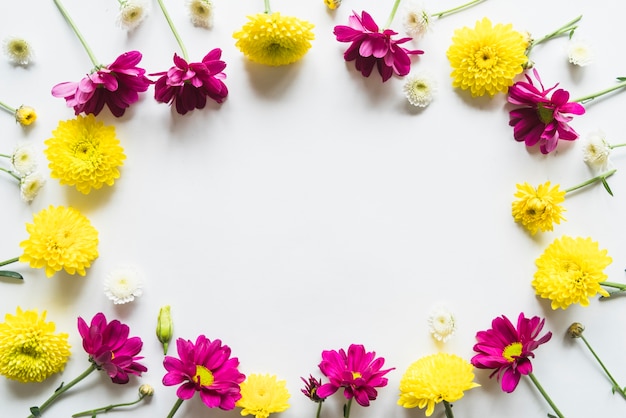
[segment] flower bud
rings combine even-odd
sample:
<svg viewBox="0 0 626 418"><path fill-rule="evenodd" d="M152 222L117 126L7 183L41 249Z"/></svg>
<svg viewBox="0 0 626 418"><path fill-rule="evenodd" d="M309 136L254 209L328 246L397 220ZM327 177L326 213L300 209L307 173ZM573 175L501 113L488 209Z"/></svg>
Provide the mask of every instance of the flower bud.
<svg viewBox="0 0 626 418"><path fill-rule="evenodd" d="M156 332L157 337L159 341L163 344L164 354L165 356L167 353L169 343L172 338L173 330L173 323L171 317L170 308L169 304L165 306L161 307L158 318Z"/></svg>
<svg viewBox="0 0 626 418"><path fill-rule="evenodd" d="M152 396L154 393L154 389L151 385L147 384L142 384L139 388L139 393L142 398L148 396Z"/></svg>
<svg viewBox="0 0 626 418"><path fill-rule="evenodd" d="M16 110L15 115L15 120L23 126L27 126L32 124L36 120L37 116L35 109L29 106L24 106L22 105Z"/></svg>
<svg viewBox="0 0 626 418"><path fill-rule="evenodd" d="M567 334L572 338L580 338L582 335L584 330L584 326L582 324L575 322L576 323L572 323L568 329Z"/></svg>

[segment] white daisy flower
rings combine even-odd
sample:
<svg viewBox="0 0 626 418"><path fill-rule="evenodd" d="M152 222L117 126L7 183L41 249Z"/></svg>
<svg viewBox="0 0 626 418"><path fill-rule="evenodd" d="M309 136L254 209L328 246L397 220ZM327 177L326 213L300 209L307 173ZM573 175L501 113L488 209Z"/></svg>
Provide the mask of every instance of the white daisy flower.
<svg viewBox="0 0 626 418"><path fill-rule="evenodd" d="M109 273L104 282L104 287L105 295L115 304L123 304L131 302L137 297L141 296L143 293L143 280L139 271L132 267L118 267Z"/></svg>
<svg viewBox="0 0 626 418"><path fill-rule="evenodd" d="M591 63L593 58L592 50L590 44L584 40L576 38L572 38L569 42L567 49L568 60L571 64L579 66L585 66Z"/></svg>
<svg viewBox="0 0 626 418"><path fill-rule="evenodd" d="M456 321L454 315L446 308L442 306L439 306L432 309L429 315L428 320L429 330L432 336L437 340L445 343L456 331Z"/></svg>
<svg viewBox="0 0 626 418"><path fill-rule="evenodd" d="M18 146L12 155L11 160L12 165L15 172L21 176L25 176L29 174L35 170L37 166L36 154L33 146L29 145L23 146Z"/></svg>
<svg viewBox="0 0 626 418"><path fill-rule="evenodd" d="M403 26L407 34L416 39L420 38L426 34L431 27L432 17L424 7L416 2L409 2L404 9L403 18Z"/></svg>
<svg viewBox="0 0 626 418"><path fill-rule="evenodd" d="M16 64L25 66L31 63L31 62L34 57L34 51L29 42L22 38L18 37L8 37L3 39L3 49L4 53L10 61Z"/></svg>
<svg viewBox="0 0 626 418"><path fill-rule="evenodd" d="M41 173L37 172L33 172L23 177L20 181L20 187L21 197L24 202L28 203L32 202L39 192L44 185L46 181L44 177Z"/></svg>
<svg viewBox="0 0 626 418"><path fill-rule="evenodd" d="M209 28L213 27L214 7L212 0L187 0L186 2L190 19L194 26L198 27Z"/></svg>
<svg viewBox="0 0 626 418"><path fill-rule="evenodd" d="M129 31L136 29L148 15L151 9L151 3L145 0L126 0L121 2L118 14L116 20L117 25L123 29Z"/></svg>
<svg viewBox="0 0 626 418"><path fill-rule="evenodd" d="M437 90L437 86L433 77L429 73L420 72L406 78L403 88L406 97L411 105L419 107L425 107L430 104Z"/></svg>
<svg viewBox="0 0 626 418"><path fill-rule="evenodd" d="M605 171L611 163L609 159L611 151L611 146L606 140L605 132L599 131L595 131L588 135L583 144L583 161L590 167L599 171Z"/></svg>

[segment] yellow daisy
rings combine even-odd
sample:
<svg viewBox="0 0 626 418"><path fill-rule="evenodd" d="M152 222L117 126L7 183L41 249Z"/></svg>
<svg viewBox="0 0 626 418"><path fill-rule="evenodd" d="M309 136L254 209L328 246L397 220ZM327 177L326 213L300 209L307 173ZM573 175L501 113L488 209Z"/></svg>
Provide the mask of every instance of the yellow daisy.
<svg viewBox="0 0 626 418"><path fill-rule="evenodd" d="M516 184L517 191L513 197L518 198L512 202L512 214L516 222L520 223L526 229L534 236L538 231L553 231L553 223L560 224L560 220L565 220L562 214L565 210L560 204L565 200L566 191L560 189L558 184L551 188L549 181L535 188L528 183Z"/></svg>
<svg viewBox="0 0 626 418"><path fill-rule="evenodd" d="M290 406L288 402L290 395L287 389L285 380L277 380L277 376L267 374L263 375L255 374L250 374L241 385L241 399L236 402L236 406L242 408L241 416L253 415L257 418L268 418L270 414L285 411Z"/></svg>
<svg viewBox="0 0 626 418"><path fill-rule="evenodd" d="M62 371L70 355L70 346L68 342L68 333L55 333L55 322L45 322L46 312L45 310L40 317L36 310L22 311L19 306L15 315L5 314L5 322L0 323L0 374L8 378L25 383L30 382L41 382L53 374Z"/></svg>
<svg viewBox="0 0 626 418"><path fill-rule="evenodd" d="M235 45L244 55L252 61L261 64L273 66L279 66L293 63L301 59L312 46L310 41L314 39L313 29L314 25L307 21L289 16L282 16L277 12L272 13L261 13L247 17L249 21L238 31L232 35L237 41Z"/></svg>
<svg viewBox="0 0 626 418"><path fill-rule="evenodd" d="M528 45L528 39L523 34L512 29L512 25L497 24L493 26L490 20L485 17L482 21L478 21L474 28L465 27L455 30L452 40L452 44L446 52L452 68L453 87L459 87L464 90L470 90L472 96L482 96L488 94L492 97L499 92L506 93L508 89L513 83L514 77L522 72L523 66L528 60L525 50Z"/></svg>
<svg viewBox="0 0 626 418"><path fill-rule="evenodd" d="M433 413L435 405L443 401L448 409L450 404L464 397L464 391L481 386L473 381L474 377L472 365L457 355L445 353L436 353L422 358L411 364L406 371L400 381L400 397L397 403L405 408L426 408L425 415L430 417Z"/></svg>
<svg viewBox="0 0 626 418"><path fill-rule="evenodd" d="M60 121L52 136L44 142L47 146L44 152L48 159L52 178L59 178L61 184L75 186L77 190L84 194L88 194L92 188L99 189L105 184L111 186L120 175L119 169L126 157L115 133L115 127L96 120L94 115L90 114L86 116L78 116L74 120Z"/></svg>
<svg viewBox="0 0 626 418"><path fill-rule="evenodd" d="M19 245L25 250L19 258L20 262L29 263L31 268L45 268L46 277L50 277L63 268L68 274L78 274L82 276L86 275L86 268L90 267L92 261L98 257L98 232L91 224L89 220L76 209L62 206L56 207L52 205L34 215L33 223L25 225L30 237Z"/></svg>
<svg viewBox="0 0 626 418"><path fill-rule="evenodd" d="M604 296L609 296L608 292L600 286L608 277L603 270L612 262L612 258L607 255L607 249L600 250L598 243L586 238L564 236L553 241L536 261L537 268L532 285L540 297L550 299L552 309L566 309L569 305L578 303L582 306L588 306L590 298L598 293Z"/></svg>

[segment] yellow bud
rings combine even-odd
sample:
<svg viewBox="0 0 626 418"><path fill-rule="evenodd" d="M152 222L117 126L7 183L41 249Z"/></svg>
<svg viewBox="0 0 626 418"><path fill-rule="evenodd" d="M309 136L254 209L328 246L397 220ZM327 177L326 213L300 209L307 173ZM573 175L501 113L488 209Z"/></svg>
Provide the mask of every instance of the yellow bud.
<svg viewBox="0 0 626 418"><path fill-rule="evenodd" d="M572 323L568 329L567 334L572 338L580 338L582 335L584 330L584 326L582 324L578 323Z"/></svg>
<svg viewBox="0 0 626 418"><path fill-rule="evenodd" d="M169 305L161 307L158 318L156 332L157 337L163 345L164 355L167 354L168 346L169 343L172 338L173 330L173 324Z"/></svg>
<svg viewBox="0 0 626 418"><path fill-rule="evenodd" d="M139 393L142 398L148 396L152 396L154 393L154 389L151 385L147 384L142 384L139 388Z"/></svg>
<svg viewBox="0 0 626 418"><path fill-rule="evenodd" d="M32 124L37 119L37 115L34 108L27 106L20 106L15 113L15 120L23 126L27 126Z"/></svg>

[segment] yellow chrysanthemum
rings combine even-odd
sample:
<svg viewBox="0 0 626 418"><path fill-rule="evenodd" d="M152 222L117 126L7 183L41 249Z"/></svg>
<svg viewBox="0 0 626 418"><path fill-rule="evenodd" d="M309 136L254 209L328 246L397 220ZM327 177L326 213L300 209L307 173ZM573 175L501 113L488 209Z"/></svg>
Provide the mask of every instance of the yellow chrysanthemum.
<svg viewBox="0 0 626 418"><path fill-rule="evenodd" d="M269 14L261 13L248 17L249 21L239 31L232 34L237 41L235 45L250 60L264 65L277 66L291 64L301 59L311 47L311 42L314 38L313 29L314 25L307 21L289 16L282 16L277 12Z"/></svg>
<svg viewBox="0 0 626 418"><path fill-rule="evenodd" d="M572 304L578 303L582 306L588 306L590 298L598 293L604 296L609 296L608 292L600 286L608 277L603 270L612 262L612 258L607 255L607 249L600 250L598 243L586 238L563 236L548 246L544 252L536 261L537 270L532 283L537 295L551 300L552 309L560 308L565 309Z"/></svg>
<svg viewBox="0 0 626 418"><path fill-rule="evenodd" d="M68 333L55 333L55 322L45 322L46 312L45 310L40 317L36 310L22 311L19 306L15 315L5 314L5 322L0 323L0 374L8 378L25 383L30 382L41 382L53 374L62 371L70 355L70 346L68 342Z"/></svg>
<svg viewBox="0 0 626 418"><path fill-rule="evenodd" d="M534 235L540 230L543 232L548 231L553 231L553 223L560 224L560 220L565 220L562 214L565 210L560 204L565 200L565 191L559 189L559 184L551 188L549 181L535 188L531 184L525 183L516 185L517 191L514 196L518 200L514 200L512 204L512 214L515 220Z"/></svg>
<svg viewBox="0 0 626 418"><path fill-rule="evenodd" d="M60 121L52 137L45 141L47 148L44 152L48 158L51 171L51 177L60 179L60 183L76 187L76 189L84 194L88 194L92 188L99 189L105 184L111 186L120 175L119 169L126 157L116 135L114 126L105 126L103 122L97 121L94 115L90 114L86 116L78 116L74 120Z"/></svg>
<svg viewBox="0 0 626 418"><path fill-rule="evenodd" d="M488 17L477 22L474 28L465 27L455 30L452 40L452 44L446 52L452 68L453 87L459 87L465 90L470 90L472 96L482 96L488 94L492 97L499 92L505 93L512 84L514 77L522 72L523 66L528 60L525 50L528 45L528 40L523 34L512 29L512 25L496 24L494 27Z"/></svg>
<svg viewBox="0 0 626 418"><path fill-rule="evenodd" d="M241 399L236 402L236 406L242 408L241 416L253 415L257 418L267 418L270 414L284 411L290 407L288 402L290 395L287 389L285 380L277 380L276 376L267 374L263 375L251 374L246 379L241 385Z"/></svg>
<svg viewBox="0 0 626 418"><path fill-rule="evenodd" d="M24 250L18 261L28 263L34 268L45 268L46 277L51 277L54 273L63 269L71 275L77 273L82 276L86 275L85 269L90 267L92 261L98 257L98 232L91 224L89 220L76 209L62 206L56 207L52 205L34 215L33 223L25 225L30 237L19 244Z"/></svg>
<svg viewBox="0 0 626 418"><path fill-rule="evenodd" d="M16 110L15 115L15 120L23 126L28 126L32 124L37 119L37 115L35 109L29 106L22 105Z"/></svg>
<svg viewBox="0 0 626 418"><path fill-rule="evenodd" d="M461 399L464 395L464 391L481 386L473 381L474 377L472 365L457 355L445 353L436 353L422 358L411 364L406 371L400 381L400 397L397 404L407 408L426 408L425 416L432 416L436 404L444 401L451 403Z"/></svg>

